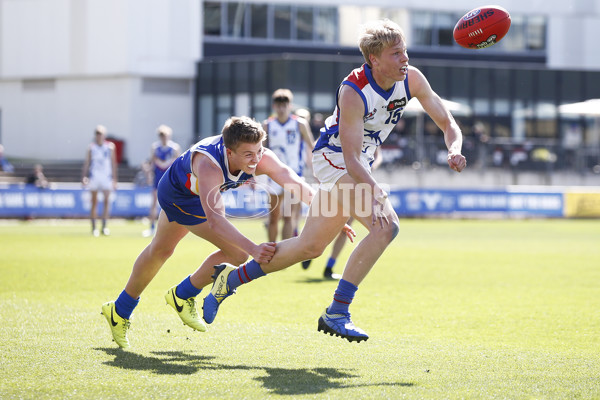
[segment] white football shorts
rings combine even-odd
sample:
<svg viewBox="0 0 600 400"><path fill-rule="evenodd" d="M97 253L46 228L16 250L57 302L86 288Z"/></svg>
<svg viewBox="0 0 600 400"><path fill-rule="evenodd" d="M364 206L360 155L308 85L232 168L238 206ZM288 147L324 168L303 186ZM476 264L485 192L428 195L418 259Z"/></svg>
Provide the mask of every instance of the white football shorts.
<svg viewBox="0 0 600 400"><path fill-rule="evenodd" d="M89 179L88 189L92 191L112 191L113 189L112 177L105 175L99 176L91 176Z"/></svg>
<svg viewBox="0 0 600 400"><path fill-rule="evenodd" d="M328 192L332 190L336 183L343 175L347 174L344 158L342 152L333 152L328 150L324 150L313 154L312 165L313 163L313 173L320 183L319 188ZM361 156L360 160L362 165L371 173L371 168L369 164L369 160L367 156Z"/></svg>

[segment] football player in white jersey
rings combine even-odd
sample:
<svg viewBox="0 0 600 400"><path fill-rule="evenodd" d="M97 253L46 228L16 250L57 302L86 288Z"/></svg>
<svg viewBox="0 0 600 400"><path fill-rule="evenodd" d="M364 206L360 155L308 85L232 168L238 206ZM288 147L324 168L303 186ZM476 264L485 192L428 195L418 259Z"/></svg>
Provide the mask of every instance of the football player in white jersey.
<svg viewBox="0 0 600 400"><path fill-rule="evenodd" d="M109 235L110 231L107 227L107 221L109 214L110 195L113 190L116 190L117 182L117 164L115 146L112 142L106 141L106 128L102 125L98 125L95 130L95 140L88 147L83 168L82 181L83 185L91 191L91 203L90 216L92 227L92 234L97 237L100 233L96 225L98 198L98 192L102 192L104 199L102 217L102 227L101 231L103 235Z"/></svg>
<svg viewBox="0 0 600 400"><path fill-rule="evenodd" d="M311 152L314 147L314 141L309 124L305 119L292 113L293 93L288 89L278 89L272 93L272 107L274 114L263 122L263 128L267 133L267 147L275 153L281 161L292 169L298 176L303 177L305 166L306 149ZM270 198L270 208L267 225L268 239L271 243L277 240L279 233L279 221L283 218L283 225L281 235L282 240L290 238L296 233L301 211L301 204L297 202L292 204L283 204L285 197L283 188L269 179L268 186Z"/></svg>
<svg viewBox="0 0 600 400"><path fill-rule="evenodd" d="M405 36L400 27L392 21L382 20L367 24L359 38L359 46L366 63L348 74L338 89L336 106L332 115L328 118L313 152L313 171L321 185L311 204L305 224L299 236L276 243L277 250L268 264L252 260L244 264L242 268L253 270L258 265L265 274L281 270L303 260L317 258L339 233L351 215L368 229L368 233L353 250L330 304L318 320L318 330L353 341L368 340L366 332L355 326L350 317L349 307L360 284L399 231L399 221L386 192L371 174L374 151L383 142L402 115L404 108L411 97L417 98L425 110L443 133L448 152L447 161L450 169L460 172L466 167L466 158L461 154L462 132L438 95L433 91L424 75L415 67L410 66ZM239 267L223 264L215 266L215 283L204 301L204 320L209 323L213 321L223 300L235 292L236 288L247 281L240 279Z"/></svg>

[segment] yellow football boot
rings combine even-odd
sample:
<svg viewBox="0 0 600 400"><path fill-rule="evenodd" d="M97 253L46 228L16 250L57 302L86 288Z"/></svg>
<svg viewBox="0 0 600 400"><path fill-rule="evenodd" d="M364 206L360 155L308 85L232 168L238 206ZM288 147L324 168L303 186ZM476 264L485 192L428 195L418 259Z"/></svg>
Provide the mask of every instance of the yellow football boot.
<svg viewBox="0 0 600 400"><path fill-rule="evenodd" d="M106 303L102 305L102 313L108 321L114 341L122 348L129 348L130 346L127 336L127 332L130 326L130 321L119 316L116 311L115 306L115 302L111 301Z"/></svg>
<svg viewBox="0 0 600 400"><path fill-rule="evenodd" d="M201 320L197 312L195 297L184 299L179 298L176 294L177 285L167 291L165 295L165 299L168 304L173 307L185 325L187 325L195 330L203 332L207 329L205 324Z"/></svg>

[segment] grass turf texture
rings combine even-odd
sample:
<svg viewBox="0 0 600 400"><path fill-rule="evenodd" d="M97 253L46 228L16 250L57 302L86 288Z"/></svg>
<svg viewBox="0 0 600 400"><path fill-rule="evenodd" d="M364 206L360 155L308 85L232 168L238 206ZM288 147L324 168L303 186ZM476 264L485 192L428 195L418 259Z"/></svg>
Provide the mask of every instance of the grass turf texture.
<svg viewBox="0 0 600 400"><path fill-rule="evenodd" d="M247 398L370 398L600 398L600 223L596 221L556 220L465 221L461 220L402 220L399 235L358 290L352 309L354 322L370 334L369 341L357 344L316 332L318 317L330 302L336 283L320 279L327 254L314 261L306 272L297 265L237 289L239 293L226 300L206 334L187 329L164 301L164 292L194 270L213 247L189 234L144 293L132 320L129 352L118 349L100 312L101 303L116 298L128 278L133 261L148 241L139 234L146 227L134 222L113 221L111 237L92 238L87 222L0 222L1 263L0 272L1 359L0 398L108 398L125 399L168 398ZM235 221L242 231L260 242L266 235L260 221ZM353 245L346 246L340 260L346 259ZM359 238L365 235L364 229L358 229Z"/></svg>

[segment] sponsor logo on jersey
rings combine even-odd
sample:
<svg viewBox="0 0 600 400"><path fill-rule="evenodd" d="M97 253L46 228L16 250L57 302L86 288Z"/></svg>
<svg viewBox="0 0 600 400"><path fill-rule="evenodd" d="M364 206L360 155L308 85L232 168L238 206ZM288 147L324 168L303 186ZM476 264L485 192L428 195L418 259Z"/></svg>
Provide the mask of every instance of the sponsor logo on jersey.
<svg viewBox="0 0 600 400"><path fill-rule="evenodd" d="M404 107L406 106L407 102L406 96L401 99L396 99L389 102L386 108L387 111L392 111L399 108Z"/></svg>

